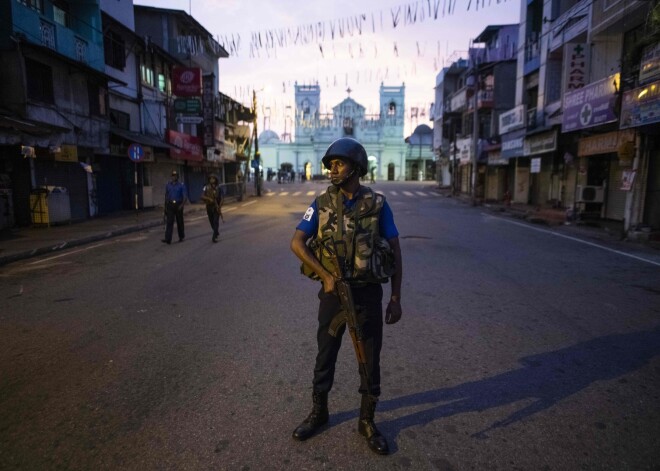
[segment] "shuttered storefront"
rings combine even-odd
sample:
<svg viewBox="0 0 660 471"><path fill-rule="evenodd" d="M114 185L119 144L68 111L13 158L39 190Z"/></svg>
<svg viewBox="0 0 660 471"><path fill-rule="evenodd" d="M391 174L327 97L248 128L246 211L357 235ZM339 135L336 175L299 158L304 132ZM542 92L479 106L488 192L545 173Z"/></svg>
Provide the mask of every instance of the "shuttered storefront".
<svg viewBox="0 0 660 471"><path fill-rule="evenodd" d="M623 167L619 166L619 158L614 154L610 156L610 161L607 193L605 218L615 220L621 221L624 219L627 191L621 190L623 170L630 167Z"/></svg>

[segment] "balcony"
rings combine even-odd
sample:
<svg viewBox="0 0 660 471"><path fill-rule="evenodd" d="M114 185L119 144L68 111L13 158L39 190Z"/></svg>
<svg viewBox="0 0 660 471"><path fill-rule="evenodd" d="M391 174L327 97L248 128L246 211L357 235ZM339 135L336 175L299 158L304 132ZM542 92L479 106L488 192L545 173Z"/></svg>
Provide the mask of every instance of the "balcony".
<svg viewBox="0 0 660 471"><path fill-rule="evenodd" d="M593 0L582 0L562 14L552 22L550 30L548 47L550 51L554 51L568 42L572 41L582 33L586 33L589 27L589 14Z"/></svg>
<svg viewBox="0 0 660 471"><path fill-rule="evenodd" d="M24 41L41 46L45 46L70 59L80 62L97 70L104 71L105 67L103 52L102 35L83 34L84 32L64 26L56 22L53 18L49 18L34 10L17 2L12 2L12 18L13 30L15 34L22 37Z"/></svg>
<svg viewBox="0 0 660 471"><path fill-rule="evenodd" d="M532 33L525 42L524 49L524 74L526 75L540 68L540 57L541 45L538 33Z"/></svg>
<svg viewBox="0 0 660 471"><path fill-rule="evenodd" d="M450 103L448 112L456 113L464 111L466 109L468 102L468 97L467 95L468 87L464 87L457 91L449 97Z"/></svg>

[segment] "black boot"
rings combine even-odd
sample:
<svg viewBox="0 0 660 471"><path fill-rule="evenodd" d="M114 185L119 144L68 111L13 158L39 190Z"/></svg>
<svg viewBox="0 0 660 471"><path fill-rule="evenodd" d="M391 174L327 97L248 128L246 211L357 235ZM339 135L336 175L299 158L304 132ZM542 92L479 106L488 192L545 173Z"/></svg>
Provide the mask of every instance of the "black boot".
<svg viewBox="0 0 660 471"><path fill-rule="evenodd" d="M313 401L313 407L311 412L308 416L294 431L292 435L294 439L303 441L314 435L321 426L328 422L329 416L327 404L328 393L313 393L312 397Z"/></svg>
<svg viewBox="0 0 660 471"><path fill-rule="evenodd" d="M386 439L378 430L374 422L374 418L375 410L378 398L367 394L363 394L361 403L360 418L358 424L358 430L360 434L366 437L369 448L377 454L385 455L389 453L389 448Z"/></svg>

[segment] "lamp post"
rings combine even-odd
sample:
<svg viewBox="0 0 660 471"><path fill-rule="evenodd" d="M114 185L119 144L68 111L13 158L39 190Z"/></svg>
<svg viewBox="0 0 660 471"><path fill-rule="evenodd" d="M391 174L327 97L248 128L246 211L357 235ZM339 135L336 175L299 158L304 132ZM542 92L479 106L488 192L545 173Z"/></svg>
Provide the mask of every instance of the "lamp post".
<svg viewBox="0 0 660 471"><path fill-rule="evenodd" d="M254 109L253 126L255 152L253 162L253 166L255 169L255 182L256 194L259 198L261 195L261 185L260 162L260 155L258 143L258 129L257 124L258 120L257 111L257 105L256 92L257 91L253 90L253 111Z"/></svg>

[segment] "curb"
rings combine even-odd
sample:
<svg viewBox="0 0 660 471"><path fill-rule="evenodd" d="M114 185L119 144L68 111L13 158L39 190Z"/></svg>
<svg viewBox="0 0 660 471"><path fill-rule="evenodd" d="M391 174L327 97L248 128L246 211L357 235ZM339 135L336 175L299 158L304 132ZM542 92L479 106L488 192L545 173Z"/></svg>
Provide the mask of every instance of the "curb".
<svg viewBox="0 0 660 471"><path fill-rule="evenodd" d="M165 224L161 221L158 220L138 225L125 227L107 232L73 240L67 241L54 245L42 247L4 256L0 256L0 266L6 265L18 261L56 252L70 248L88 244L99 241L157 226Z"/></svg>

